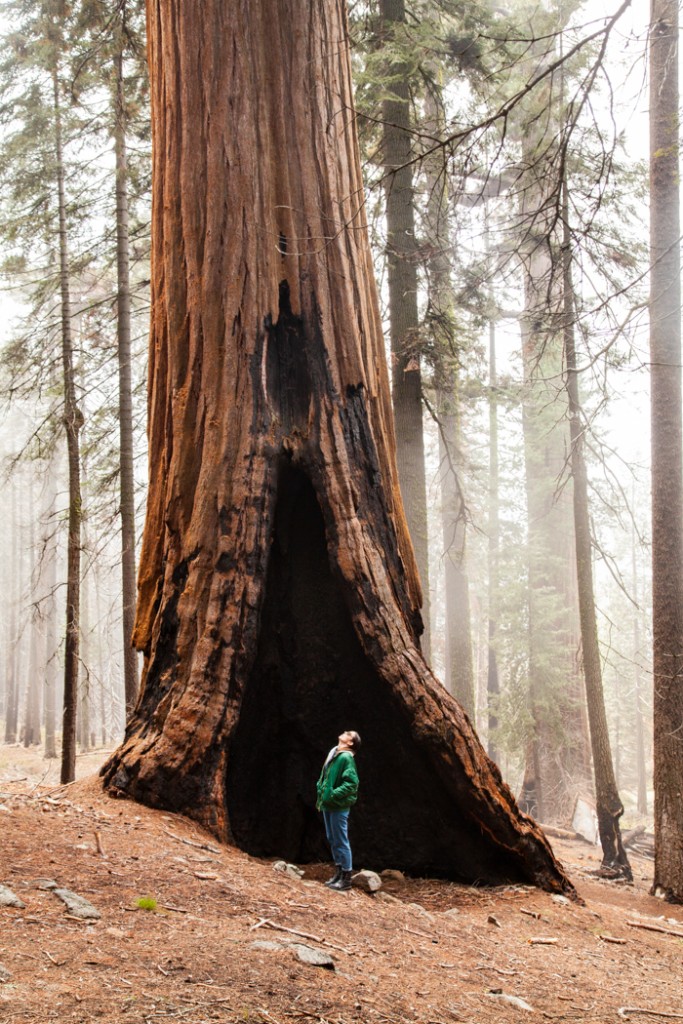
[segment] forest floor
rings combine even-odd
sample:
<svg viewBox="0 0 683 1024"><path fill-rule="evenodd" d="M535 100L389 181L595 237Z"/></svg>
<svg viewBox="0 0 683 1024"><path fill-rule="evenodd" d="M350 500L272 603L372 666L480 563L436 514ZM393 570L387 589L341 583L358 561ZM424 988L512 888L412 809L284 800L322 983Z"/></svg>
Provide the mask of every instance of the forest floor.
<svg viewBox="0 0 683 1024"><path fill-rule="evenodd" d="M58 1022L147 1022L287 1024L430 1024L515 1022L529 1020L608 1022L683 1019L683 908L671 907L648 895L653 864L635 856L633 886L602 881L589 873L599 866L598 850L581 841L551 841L585 902L582 906L525 886L485 889L426 879L391 880L374 897L358 890L337 894L323 886L329 865L305 865L301 881L273 869L273 864L221 846L189 820L104 796L96 775L104 750L78 758L79 781L66 788L58 786L57 767L18 747L0 747L0 880L26 907L0 906L0 1023L11 1024ZM45 886L45 878L86 898L101 915L100 920L80 920ZM299 961L297 943L324 951L334 959L327 969ZM137 907L144 896L157 901L154 911Z"/></svg>

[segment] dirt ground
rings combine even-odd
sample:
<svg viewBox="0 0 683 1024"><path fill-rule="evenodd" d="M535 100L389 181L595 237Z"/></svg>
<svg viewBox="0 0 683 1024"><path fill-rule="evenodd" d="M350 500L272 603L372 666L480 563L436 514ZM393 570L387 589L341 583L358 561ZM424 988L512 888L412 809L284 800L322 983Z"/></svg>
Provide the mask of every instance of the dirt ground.
<svg viewBox="0 0 683 1024"><path fill-rule="evenodd" d="M328 865L305 865L301 881L273 869L273 864L221 846L190 821L104 796L95 773L106 752L100 751L78 758L79 781L67 788L58 787L58 766L18 747L0 747L0 879L26 906L0 909L0 1023L47 1022L227 1022L348 1024L352 1022L429 1024L513 1022L531 1020L610 1022L683 1019L683 911L648 896L652 864L634 857L634 886L604 882L588 874L600 864L597 850L581 842L552 841L586 904L581 906L522 885L489 890L424 879L388 880L380 894L331 892L320 882L328 876ZM99 920L81 921L39 880L49 879L87 899L102 916ZM331 969L298 960L296 942L331 954ZM156 900L156 909L140 909L139 899Z"/></svg>

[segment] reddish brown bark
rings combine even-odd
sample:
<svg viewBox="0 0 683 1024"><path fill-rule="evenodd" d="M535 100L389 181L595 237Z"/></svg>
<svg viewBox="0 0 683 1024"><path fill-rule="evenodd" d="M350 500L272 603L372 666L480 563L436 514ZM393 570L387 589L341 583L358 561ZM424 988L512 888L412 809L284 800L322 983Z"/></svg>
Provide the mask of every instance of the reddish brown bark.
<svg viewBox="0 0 683 1024"><path fill-rule="evenodd" d="M141 694L122 745L104 768L106 785L146 802L186 812L250 852L302 859L323 856L325 847L313 805L315 779L323 757L340 728L357 728L365 742L359 758L363 795L354 815L354 849L359 861L491 882L522 878L555 890L572 889L538 828L519 811L460 708L434 679L419 653L419 586L398 489L387 374L365 223L342 0L263 0L249 5L208 0L200 8L167 0L148 5L154 137L152 324L149 417L151 482L141 561L136 639L146 656Z"/></svg>

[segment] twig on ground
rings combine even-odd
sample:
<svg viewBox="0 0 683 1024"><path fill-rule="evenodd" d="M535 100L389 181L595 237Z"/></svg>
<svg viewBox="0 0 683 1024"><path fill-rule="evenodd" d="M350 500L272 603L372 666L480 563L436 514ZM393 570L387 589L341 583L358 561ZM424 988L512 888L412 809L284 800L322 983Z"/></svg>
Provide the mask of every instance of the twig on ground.
<svg viewBox="0 0 683 1024"><path fill-rule="evenodd" d="M41 950L42 953L56 966L60 967L66 964L66 960L59 961L54 958L48 950Z"/></svg>
<svg viewBox="0 0 683 1024"><path fill-rule="evenodd" d="M412 929L405 925L404 931L414 935L428 939L432 941L438 940L438 937L423 932L418 930Z"/></svg>
<svg viewBox="0 0 683 1024"><path fill-rule="evenodd" d="M98 830L95 830L94 833L97 851L100 856L106 858L106 854L103 847L100 834Z"/></svg>
<svg viewBox="0 0 683 1024"><path fill-rule="evenodd" d="M681 931L670 929L657 925L632 921L626 921L627 925L630 927L651 931L676 937L683 938L683 931Z"/></svg>
<svg viewBox="0 0 683 1024"><path fill-rule="evenodd" d="M221 853L220 849L207 843L198 843L180 836L164 828L164 833L177 841L195 848L207 851L214 854L218 854Z"/></svg>
<svg viewBox="0 0 683 1024"><path fill-rule="evenodd" d="M476 967L475 970L480 971L492 971L499 974L503 975L512 976L516 975L518 972L514 970L508 970L499 968L492 965L482 965Z"/></svg>
<svg viewBox="0 0 683 1024"><path fill-rule="evenodd" d="M619 944L626 944L627 940L606 934L599 934L598 938L608 943Z"/></svg>
<svg viewBox="0 0 683 1024"><path fill-rule="evenodd" d="M250 927L250 931L256 930L258 928L266 926L276 930L285 932L317 942L324 942L323 938L313 934L300 931L284 926L276 924L269 919L261 919L260 921Z"/></svg>
<svg viewBox="0 0 683 1024"><path fill-rule="evenodd" d="M634 1014L654 1016L668 1018L683 1019L683 1014L652 1010L643 1008L627 1007L620 1007L617 1012L620 1017L625 1018L630 1014Z"/></svg>

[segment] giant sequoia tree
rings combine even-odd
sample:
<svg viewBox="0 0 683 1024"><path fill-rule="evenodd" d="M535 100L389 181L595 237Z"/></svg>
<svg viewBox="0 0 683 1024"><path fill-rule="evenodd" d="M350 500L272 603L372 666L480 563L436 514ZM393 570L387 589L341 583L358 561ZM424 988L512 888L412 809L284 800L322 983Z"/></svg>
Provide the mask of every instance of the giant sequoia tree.
<svg viewBox="0 0 683 1024"><path fill-rule="evenodd" d="M142 689L122 746L103 769L107 786L149 803L185 812L252 853L307 859L323 854L321 830L313 807L313 782L330 741L347 724L365 735L360 767L365 789L354 822L354 843L361 860L492 882L522 878L555 890L571 888L536 825L519 812L496 767L487 758L460 707L434 679L419 652L419 587L398 488L388 382L363 209L363 192L355 131L343 0L261 0L247 4L150 0L149 15L154 141L152 320L149 414L150 490L140 569L136 640L146 656Z"/></svg>

